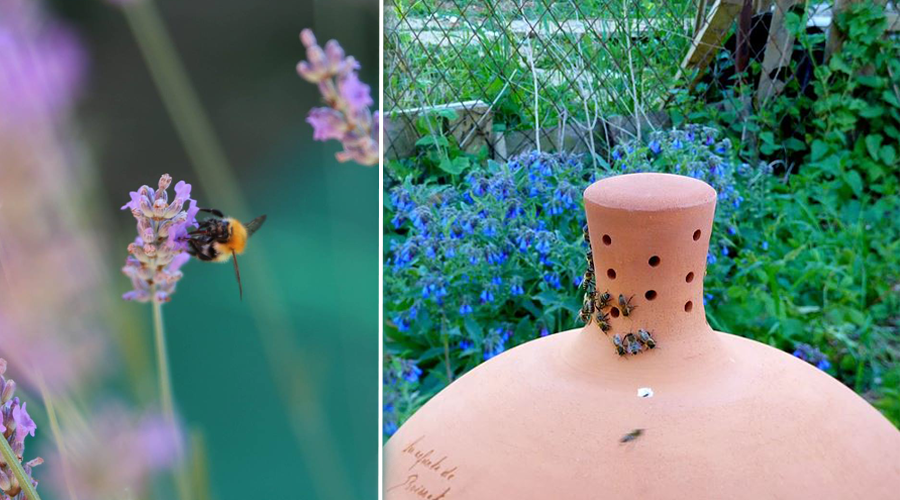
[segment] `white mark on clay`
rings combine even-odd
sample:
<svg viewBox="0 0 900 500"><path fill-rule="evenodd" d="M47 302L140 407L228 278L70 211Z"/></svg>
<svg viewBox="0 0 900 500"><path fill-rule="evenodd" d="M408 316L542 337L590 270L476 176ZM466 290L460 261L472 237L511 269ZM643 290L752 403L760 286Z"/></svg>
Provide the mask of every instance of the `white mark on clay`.
<svg viewBox="0 0 900 500"><path fill-rule="evenodd" d="M654 393L652 389L648 387L642 387L637 390L637 393L638 397L642 398L646 398L653 397Z"/></svg>

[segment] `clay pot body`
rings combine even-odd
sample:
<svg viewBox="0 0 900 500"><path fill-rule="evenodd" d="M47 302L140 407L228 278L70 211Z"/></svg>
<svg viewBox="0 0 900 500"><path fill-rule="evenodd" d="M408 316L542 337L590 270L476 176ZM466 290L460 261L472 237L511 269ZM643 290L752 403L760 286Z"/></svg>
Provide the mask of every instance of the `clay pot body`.
<svg viewBox="0 0 900 500"><path fill-rule="evenodd" d="M486 362L449 385L412 416L384 446L384 490L386 499L496 499L817 498L900 498L900 432L864 400L829 375L788 354L755 341L712 330L705 321L702 284L716 198L713 188L695 179L662 174L634 174L601 180L584 191L598 290L633 297L633 312L610 318L611 330L605 334L593 322L588 326L528 342ZM651 332L658 345L634 355L619 356L610 339L641 328Z"/></svg>

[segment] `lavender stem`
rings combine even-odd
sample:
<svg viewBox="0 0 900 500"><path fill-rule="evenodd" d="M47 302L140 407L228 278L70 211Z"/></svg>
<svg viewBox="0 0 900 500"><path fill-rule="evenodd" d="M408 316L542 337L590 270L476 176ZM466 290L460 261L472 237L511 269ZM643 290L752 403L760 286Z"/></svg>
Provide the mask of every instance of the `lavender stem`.
<svg viewBox="0 0 900 500"><path fill-rule="evenodd" d="M170 373L162 312L162 303L156 299L155 285L151 296L154 297L152 301L155 346L157 353L160 399L164 417L169 425L175 428L176 423ZM190 493L189 482L183 467L176 467L175 480L178 495L181 500L190 500ZM179 462L183 460L183 451L179 443L177 450Z"/></svg>
<svg viewBox="0 0 900 500"><path fill-rule="evenodd" d="M27 500L41 500L32 483L31 479L25 472L19 459L15 454L9 444L6 438L0 435L0 453L10 469L13 473L20 487L25 494Z"/></svg>

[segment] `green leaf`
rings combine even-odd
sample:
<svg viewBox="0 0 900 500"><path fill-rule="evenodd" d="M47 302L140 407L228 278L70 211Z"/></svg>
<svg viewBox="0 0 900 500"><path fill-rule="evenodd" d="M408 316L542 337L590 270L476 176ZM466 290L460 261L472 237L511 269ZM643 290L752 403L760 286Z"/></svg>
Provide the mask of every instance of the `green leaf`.
<svg viewBox="0 0 900 500"><path fill-rule="evenodd" d="M882 93L882 99L887 102L891 104L895 107L900 108L900 100L894 93L889 90L884 90Z"/></svg>
<svg viewBox="0 0 900 500"><path fill-rule="evenodd" d="M856 196L861 196L863 187L863 182L861 177L859 173L854 170L850 170L845 174L844 179L846 183L850 186Z"/></svg>
<svg viewBox="0 0 900 500"><path fill-rule="evenodd" d="M784 143L785 148L789 151L801 151L805 149L805 144L801 141L797 139L792 137L785 140Z"/></svg>
<svg viewBox="0 0 900 500"><path fill-rule="evenodd" d="M811 148L811 161L818 161L824 157L827 153L829 149L828 144L820 139L817 139L813 141Z"/></svg>
<svg viewBox="0 0 900 500"><path fill-rule="evenodd" d="M481 327L471 316L467 316L464 321L464 325L471 339L480 345L483 339L483 331Z"/></svg>
<svg viewBox="0 0 900 500"><path fill-rule="evenodd" d="M875 118L881 116L884 112L883 107L879 106L872 106L870 105L860 110L860 116L870 119Z"/></svg>
<svg viewBox="0 0 900 500"><path fill-rule="evenodd" d="M469 165L469 159L465 157L458 157L451 160L445 156L441 160L438 166L444 171L453 175L460 175Z"/></svg>
<svg viewBox="0 0 900 500"><path fill-rule="evenodd" d="M879 149L883 140L882 136L875 134L870 134L865 139L865 144L868 151L870 155L873 159L878 160Z"/></svg>
<svg viewBox="0 0 900 500"><path fill-rule="evenodd" d="M896 151L894 147L890 145L886 145L881 147L879 155L884 162L888 165L893 165L896 160Z"/></svg>
<svg viewBox="0 0 900 500"><path fill-rule="evenodd" d="M429 135L423 137L416 141L415 146L428 146L437 144L446 147L450 144L445 137L433 135Z"/></svg>
<svg viewBox="0 0 900 500"><path fill-rule="evenodd" d="M458 118L458 114L454 109L448 108L444 108L436 111L436 114L441 117L447 119L451 121L456 121Z"/></svg>

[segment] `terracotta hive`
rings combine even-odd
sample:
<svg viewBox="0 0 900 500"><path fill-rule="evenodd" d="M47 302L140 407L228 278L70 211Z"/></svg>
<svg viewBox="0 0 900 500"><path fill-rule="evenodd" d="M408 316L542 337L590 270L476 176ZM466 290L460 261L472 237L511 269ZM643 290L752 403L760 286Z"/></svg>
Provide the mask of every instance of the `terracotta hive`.
<svg viewBox="0 0 900 500"><path fill-rule="evenodd" d="M703 278L716 198L715 190L699 180L663 174L636 174L605 179L590 186L584 194L599 292L626 295L636 307L628 317L611 310L611 330L605 335L595 324L529 342L488 361L451 384L411 417L385 445L385 499L416 499L773 498L900 498L900 433L868 403L829 375L790 355L760 343L710 329L703 308ZM632 356L619 356L610 339L641 328L651 332L658 345ZM632 440L621 442L636 429L643 431Z"/></svg>

